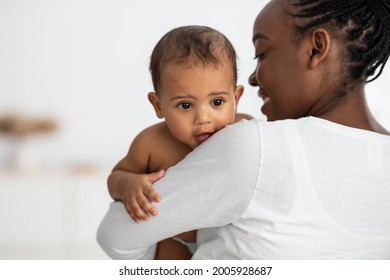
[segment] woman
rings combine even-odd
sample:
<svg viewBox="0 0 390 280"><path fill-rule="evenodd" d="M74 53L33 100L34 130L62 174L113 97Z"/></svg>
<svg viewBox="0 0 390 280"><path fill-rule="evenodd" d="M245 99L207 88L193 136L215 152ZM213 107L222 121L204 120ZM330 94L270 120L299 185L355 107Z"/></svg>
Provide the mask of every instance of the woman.
<svg viewBox="0 0 390 280"><path fill-rule="evenodd" d="M138 224L132 222L121 203L112 203L98 230L98 243L112 258L152 258L158 241L181 232L198 228L198 248L193 259L390 259L390 133L375 120L365 103L364 84L378 77L387 61L390 51L389 1L306 1L272 0L259 14L254 24L253 39L258 66L248 81L259 88L259 95L263 100L262 112L267 116L268 122L253 120L239 123L223 129L197 148L176 166L168 170L166 176L154 185L162 200L157 206L159 214L148 221Z"/></svg>

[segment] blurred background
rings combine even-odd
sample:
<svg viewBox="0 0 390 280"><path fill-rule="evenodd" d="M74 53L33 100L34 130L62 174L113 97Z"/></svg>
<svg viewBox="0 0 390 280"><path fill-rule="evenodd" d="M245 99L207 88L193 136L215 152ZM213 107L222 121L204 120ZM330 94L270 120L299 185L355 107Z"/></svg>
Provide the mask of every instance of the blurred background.
<svg viewBox="0 0 390 280"><path fill-rule="evenodd" d="M106 190L106 179L111 169L126 153L133 138L144 128L158 121L151 106L147 100L147 93L153 89L148 69L149 58L155 44L169 30L181 25L208 25L224 33L234 45L239 57L239 83L245 86L245 92L239 106L239 111L264 119L260 112L261 103L255 88L251 88L247 81L255 66L253 45L251 41L253 21L260 10L268 1L254 0L204 0L190 1L168 0L0 0L0 227L0 259L102 259L107 258L96 244L95 235L97 227L111 201ZM367 86L369 103L374 114L386 128L390 130L390 72L389 67L378 80Z"/></svg>

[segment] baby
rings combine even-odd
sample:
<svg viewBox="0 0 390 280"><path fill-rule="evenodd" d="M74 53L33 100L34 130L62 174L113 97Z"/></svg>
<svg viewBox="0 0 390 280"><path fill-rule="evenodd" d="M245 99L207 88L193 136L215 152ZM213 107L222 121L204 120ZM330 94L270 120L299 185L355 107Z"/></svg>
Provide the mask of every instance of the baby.
<svg viewBox="0 0 390 280"><path fill-rule="evenodd" d="M156 215L157 211L150 202L160 201L160 197L154 190L151 184L164 176L165 170L179 162L191 151L218 131L228 125L243 119L251 119L249 115L237 114L237 105L243 93L243 86L237 84L237 75L236 54L232 45L224 35L214 29L203 26L184 26L172 30L163 36L154 48L151 58L150 67L154 88L154 92L148 93L148 99L153 106L157 116L164 121L147 128L140 133L133 141L127 154L114 168L108 179L108 186L110 194L114 200L122 200L127 211L134 221L148 220L150 215ZM162 241L158 244L155 259L189 259L192 255L191 249L196 239L196 231L191 231Z"/></svg>

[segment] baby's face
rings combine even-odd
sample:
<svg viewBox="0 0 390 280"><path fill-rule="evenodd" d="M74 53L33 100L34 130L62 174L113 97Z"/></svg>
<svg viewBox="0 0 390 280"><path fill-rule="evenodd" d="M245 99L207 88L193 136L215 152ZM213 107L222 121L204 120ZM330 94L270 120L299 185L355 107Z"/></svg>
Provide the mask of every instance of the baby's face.
<svg viewBox="0 0 390 280"><path fill-rule="evenodd" d="M222 66L218 69L211 67L195 66L197 67L179 66L174 65L168 67L163 71L161 79L161 86L159 91L161 111L170 130L174 137L193 148L196 147L206 140L214 133L228 125L234 123L237 105L243 91L243 86L235 87L234 78L230 65Z"/></svg>

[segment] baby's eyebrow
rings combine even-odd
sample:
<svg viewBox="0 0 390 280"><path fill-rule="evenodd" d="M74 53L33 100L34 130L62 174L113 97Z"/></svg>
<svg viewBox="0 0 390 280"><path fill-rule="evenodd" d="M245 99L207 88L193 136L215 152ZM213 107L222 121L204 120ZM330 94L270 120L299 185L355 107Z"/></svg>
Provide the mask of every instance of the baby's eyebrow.
<svg viewBox="0 0 390 280"><path fill-rule="evenodd" d="M230 93L223 91L216 91L212 92L208 95L210 96L225 95L230 95Z"/></svg>
<svg viewBox="0 0 390 280"><path fill-rule="evenodd" d="M190 94L185 94L187 95L179 95L172 98L171 97L172 102L174 100L191 99L196 100L197 98L197 97ZM214 91L210 93L209 92L208 96L212 96L225 95L230 95L230 93L223 91Z"/></svg>
<svg viewBox="0 0 390 280"><path fill-rule="evenodd" d="M189 95L182 95L176 96L172 98L171 99L171 100L186 99L196 99L196 97L192 95L188 94Z"/></svg>

